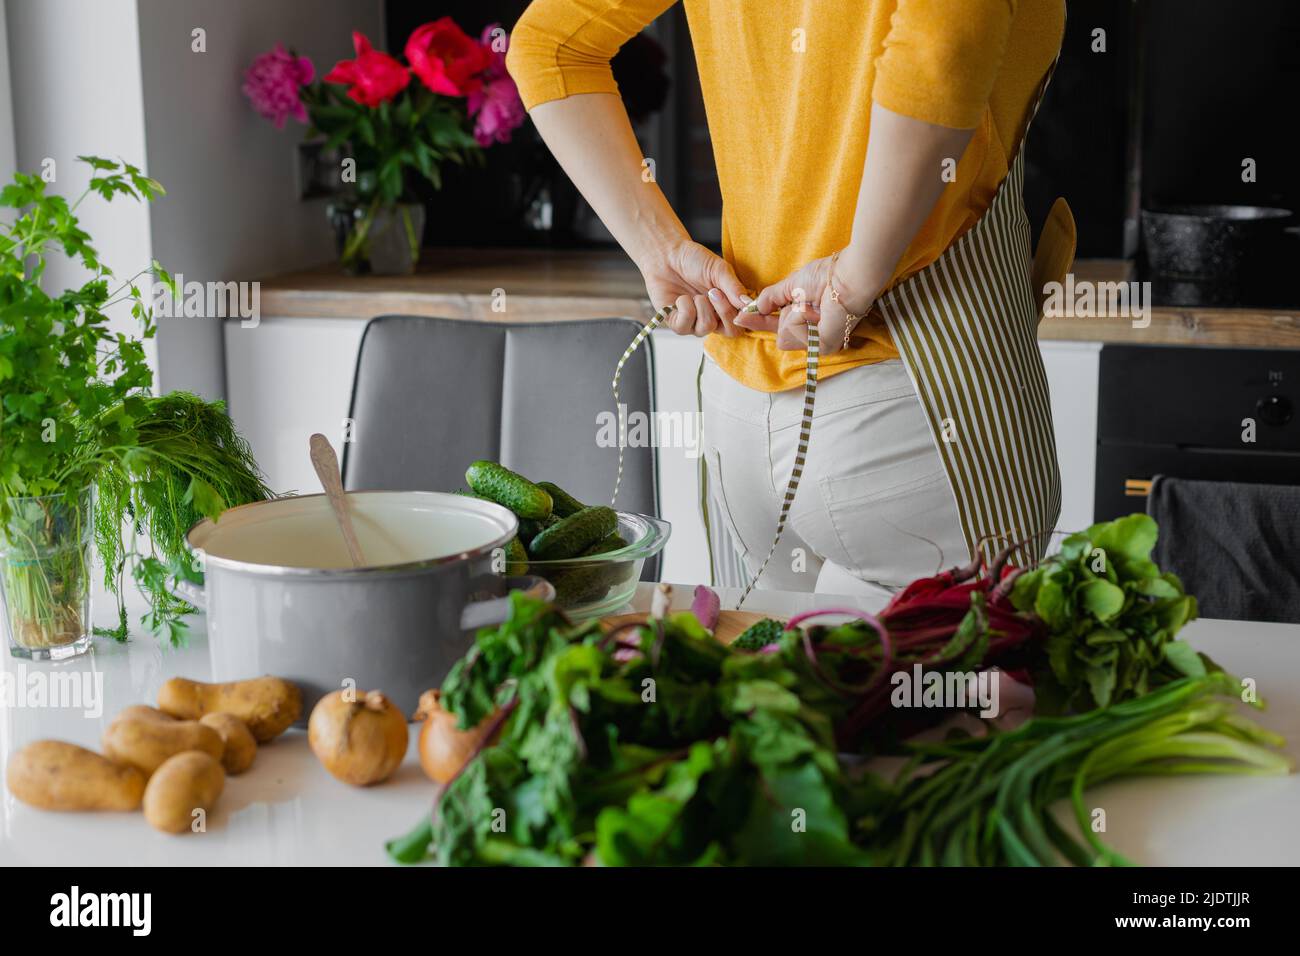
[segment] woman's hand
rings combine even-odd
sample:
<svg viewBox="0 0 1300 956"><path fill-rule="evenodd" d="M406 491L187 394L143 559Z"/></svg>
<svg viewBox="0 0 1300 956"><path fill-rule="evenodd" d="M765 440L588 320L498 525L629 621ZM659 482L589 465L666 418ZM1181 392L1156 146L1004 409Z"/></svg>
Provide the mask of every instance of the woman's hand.
<svg viewBox="0 0 1300 956"><path fill-rule="evenodd" d="M843 349L849 313L864 316L879 292L876 284L865 277L850 273L841 262L837 264L833 283L840 297L838 302L831 295L831 257L823 257L810 262L780 281L763 289L757 298L758 314L747 314L736 319L737 326L756 331L776 331L778 348L785 350L803 350L807 348L807 325L816 323L820 338L820 349L823 354L833 354Z"/></svg>
<svg viewBox="0 0 1300 956"><path fill-rule="evenodd" d="M639 265L652 306L656 309L675 306L664 324L679 335L705 336L719 329L724 336L733 337L744 333L734 323L737 313L750 299L729 263L703 246L690 240L682 240L664 248Z"/></svg>

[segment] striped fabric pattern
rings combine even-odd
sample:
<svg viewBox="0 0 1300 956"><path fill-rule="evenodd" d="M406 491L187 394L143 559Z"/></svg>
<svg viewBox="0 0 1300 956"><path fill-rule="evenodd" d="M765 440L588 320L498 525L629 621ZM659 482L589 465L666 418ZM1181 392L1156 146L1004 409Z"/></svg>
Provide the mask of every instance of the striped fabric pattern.
<svg viewBox="0 0 1300 956"><path fill-rule="evenodd" d="M619 397L619 382L624 367L636 350L654 330L663 324L673 307L669 306L655 313L652 317L636 335L621 355L616 365L612 380L612 389L615 407L615 412L618 417L618 438L616 479L610 502L611 507L615 506L624 471L624 452L626 445L627 422L625 413Z"/></svg>
<svg viewBox="0 0 1300 956"><path fill-rule="evenodd" d="M1012 562L1030 567L1046 552L1060 508L1061 490L1046 376L1036 337L1038 313L1030 280L1030 228L1022 201L1023 151L1019 152L987 213L934 263L889 291L878 303L926 413L931 432L948 473L970 552L990 557L1007 545L1013 545Z"/></svg>

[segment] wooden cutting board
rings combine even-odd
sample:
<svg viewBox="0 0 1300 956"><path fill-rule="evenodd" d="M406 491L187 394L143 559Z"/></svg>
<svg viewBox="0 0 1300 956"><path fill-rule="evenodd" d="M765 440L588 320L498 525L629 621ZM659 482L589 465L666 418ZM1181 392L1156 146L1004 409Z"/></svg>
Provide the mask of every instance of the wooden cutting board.
<svg viewBox="0 0 1300 956"><path fill-rule="evenodd" d="M725 644L730 644L752 625L771 616L756 612L749 612L737 610L722 610L714 634L719 641ZM601 627L607 632L626 624L645 623L648 617L646 613L629 613L602 618Z"/></svg>

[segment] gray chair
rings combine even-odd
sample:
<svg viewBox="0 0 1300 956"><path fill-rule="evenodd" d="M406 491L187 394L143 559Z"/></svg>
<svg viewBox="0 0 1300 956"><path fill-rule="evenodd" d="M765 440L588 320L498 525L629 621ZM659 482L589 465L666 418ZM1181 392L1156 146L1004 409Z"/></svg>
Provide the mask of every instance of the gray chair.
<svg viewBox="0 0 1300 956"><path fill-rule="evenodd" d="M613 368L642 325L632 320L618 318L540 323L496 323L394 315L377 317L367 324L359 350L351 400L352 437L344 446L344 483L348 489L455 491L465 487L464 471L474 459L493 459L536 480L551 480L588 503L608 503L617 471L617 448L598 444L601 412L616 415L611 388ZM627 447L617 507L621 510L658 515L657 463L653 447ZM626 364L620 382L620 399L631 413L653 414L653 357L648 340ZM657 580L659 561L647 562L642 579Z"/></svg>

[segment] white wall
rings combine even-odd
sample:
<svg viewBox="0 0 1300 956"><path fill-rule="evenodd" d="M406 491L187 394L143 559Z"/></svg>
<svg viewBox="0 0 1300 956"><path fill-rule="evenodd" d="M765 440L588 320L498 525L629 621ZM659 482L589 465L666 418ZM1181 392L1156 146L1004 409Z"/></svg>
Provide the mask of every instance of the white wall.
<svg viewBox="0 0 1300 956"><path fill-rule="evenodd" d="M4 0L0 0L0 184L9 183L16 168L16 156L14 146L14 138L12 104L9 75L8 48L5 5Z"/></svg>
<svg viewBox="0 0 1300 956"><path fill-rule="evenodd" d="M81 193L90 177L89 168L75 160L76 155L94 154L144 165L145 144L136 2L128 0L6 0L6 19L16 166L26 172L40 172L43 160L54 159L56 179L48 188L71 198ZM110 204L92 196L77 210L83 228L91 235L102 260L123 280L149 264L151 246L147 206L120 198ZM56 256L47 265L45 288L53 292L85 281L83 269ZM124 330L139 329L126 308L113 311L114 327Z"/></svg>
<svg viewBox="0 0 1300 956"><path fill-rule="evenodd" d="M244 71L255 56L272 48L277 41L314 61L318 77L352 53L351 30L362 30L382 49L382 0L138 0L145 128L150 172L169 192L151 211L155 255L170 271L183 273L187 281L249 281L331 260L333 250L322 201L302 202L297 198L296 147L305 129L291 120L282 131L255 113L240 90ZM184 388L212 398L226 394L221 319L165 319L160 322L159 345L160 389ZM206 53L192 52L192 30L206 30Z"/></svg>

